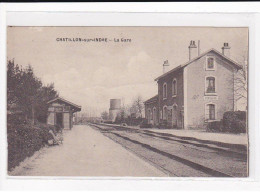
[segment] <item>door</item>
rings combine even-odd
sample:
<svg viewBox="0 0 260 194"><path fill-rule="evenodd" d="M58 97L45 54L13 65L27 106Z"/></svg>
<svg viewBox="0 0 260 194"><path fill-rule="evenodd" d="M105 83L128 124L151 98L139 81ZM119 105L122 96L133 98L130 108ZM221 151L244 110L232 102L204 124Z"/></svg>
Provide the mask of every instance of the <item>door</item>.
<svg viewBox="0 0 260 194"><path fill-rule="evenodd" d="M59 127L63 128L63 113L56 113L56 125L61 126Z"/></svg>
<svg viewBox="0 0 260 194"><path fill-rule="evenodd" d="M157 123L156 112L156 108L154 108L153 111L153 120L155 126Z"/></svg>
<svg viewBox="0 0 260 194"><path fill-rule="evenodd" d="M71 116L70 118L70 113L69 112L65 112L63 113L63 117L64 123L63 121L64 129L71 129L70 122Z"/></svg>
<svg viewBox="0 0 260 194"><path fill-rule="evenodd" d="M148 119L147 117L148 121L148 124L151 124L151 111L152 110L148 109Z"/></svg>
<svg viewBox="0 0 260 194"><path fill-rule="evenodd" d="M177 106L173 106L172 122L172 124L173 128L177 128L177 117L178 119L177 110Z"/></svg>
<svg viewBox="0 0 260 194"><path fill-rule="evenodd" d="M167 125L170 127L172 127L172 109L170 109L168 110L167 119Z"/></svg>

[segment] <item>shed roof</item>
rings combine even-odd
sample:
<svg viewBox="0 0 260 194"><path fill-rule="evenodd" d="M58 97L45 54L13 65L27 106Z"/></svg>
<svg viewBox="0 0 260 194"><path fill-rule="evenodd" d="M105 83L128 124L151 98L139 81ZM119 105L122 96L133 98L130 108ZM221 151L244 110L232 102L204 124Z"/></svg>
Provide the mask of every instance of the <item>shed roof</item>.
<svg viewBox="0 0 260 194"><path fill-rule="evenodd" d="M76 109L76 111L80 111L81 110L81 106L75 104L60 97L58 97L54 99L47 102L48 104L58 101L64 102L64 103L69 105Z"/></svg>
<svg viewBox="0 0 260 194"><path fill-rule="evenodd" d="M224 55L218 51L216 49L212 48L191 60L174 68L171 70L156 78L155 81L157 81L161 78L164 77L169 74L175 71L185 67L193 62L198 59L204 56L210 52L213 52L222 57L226 60L237 69L241 69L242 67L242 66L233 60L228 57Z"/></svg>

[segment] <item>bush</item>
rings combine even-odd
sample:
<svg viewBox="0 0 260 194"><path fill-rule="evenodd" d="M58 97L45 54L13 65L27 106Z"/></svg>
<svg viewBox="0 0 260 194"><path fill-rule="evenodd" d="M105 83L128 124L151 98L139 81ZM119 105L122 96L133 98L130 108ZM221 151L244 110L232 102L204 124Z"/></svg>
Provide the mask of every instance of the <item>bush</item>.
<svg viewBox="0 0 260 194"><path fill-rule="evenodd" d="M158 128L161 129L165 129L169 128L167 122L167 120L161 120L159 123Z"/></svg>
<svg viewBox="0 0 260 194"><path fill-rule="evenodd" d="M145 122L146 123L148 123L146 119L144 118L135 118L130 117L126 118L126 124L130 126L136 126L140 125Z"/></svg>
<svg viewBox="0 0 260 194"><path fill-rule="evenodd" d="M246 133L246 127L247 129L246 120L246 112L244 111L227 111L229 112L225 112L223 116L223 127L224 131L235 133Z"/></svg>
<svg viewBox="0 0 260 194"><path fill-rule="evenodd" d="M152 124L148 124L148 121L149 120L145 119L141 122L140 127L141 128L152 128Z"/></svg>
<svg viewBox="0 0 260 194"><path fill-rule="evenodd" d="M37 151L41 149L48 140L48 133L49 129L50 129L54 130L54 126L46 125L47 124L38 123L35 125L30 124L32 123L26 123L20 122L14 119L13 123L11 118L9 116L8 120L7 129L8 151L8 170L12 170L11 169L16 166L27 157L29 157L33 155L35 151Z"/></svg>
<svg viewBox="0 0 260 194"><path fill-rule="evenodd" d="M152 124L142 123L140 126L140 128L152 128Z"/></svg>
<svg viewBox="0 0 260 194"><path fill-rule="evenodd" d="M223 124L222 119L221 121L217 121L209 122L207 124L207 131L210 131L219 132L223 131Z"/></svg>

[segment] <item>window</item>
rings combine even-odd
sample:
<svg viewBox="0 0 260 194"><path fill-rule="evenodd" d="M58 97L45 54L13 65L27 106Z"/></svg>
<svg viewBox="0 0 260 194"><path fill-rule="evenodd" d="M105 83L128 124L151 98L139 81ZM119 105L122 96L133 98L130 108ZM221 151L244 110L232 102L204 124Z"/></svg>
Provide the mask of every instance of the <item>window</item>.
<svg viewBox="0 0 260 194"><path fill-rule="evenodd" d="M207 59L207 68L210 69L214 69L214 59L210 57L210 58Z"/></svg>
<svg viewBox="0 0 260 194"><path fill-rule="evenodd" d="M167 97L167 85L168 84L164 83L163 88L163 98L166 99Z"/></svg>
<svg viewBox="0 0 260 194"><path fill-rule="evenodd" d="M207 57L206 60L206 70L215 70L215 61L214 57Z"/></svg>
<svg viewBox="0 0 260 194"><path fill-rule="evenodd" d="M175 78L172 83L172 95L174 98L177 94L177 81Z"/></svg>
<svg viewBox="0 0 260 194"><path fill-rule="evenodd" d="M215 77L207 77L206 80L206 93L216 93L215 88Z"/></svg>
<svg viewBox="0 0 260 194"><path fill-rule="evenodd" d="M207 120L215 120L216 119L215 114L215 105L213 104L208 104L206 105L205 118Z"/></svg>

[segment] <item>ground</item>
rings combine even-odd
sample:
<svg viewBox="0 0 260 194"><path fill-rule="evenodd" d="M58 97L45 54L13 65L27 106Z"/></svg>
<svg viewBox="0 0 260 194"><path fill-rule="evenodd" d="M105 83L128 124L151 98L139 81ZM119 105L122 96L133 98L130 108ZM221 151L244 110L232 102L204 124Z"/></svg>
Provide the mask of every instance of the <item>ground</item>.
<svg viewBox="0 0 260 194"><path fill-rule="evenodd" d="M9 175L14 176L124 176L153 177L158 177L167 176L166 174L151 165L113 141L96 130L86 125L80 125L72 127L74 128L70 131L66 131L64 135L64 140L63 145L50 147L46 147L34 154L34 156L27 159L11 172L9 172Z"/></svg>
<svg viewBox="0 0 260 194"><path fill-rule="evenodd" d="M206 134L202 132L179 132L168 130L140 129L111 125L89 123L88 125L82 125L74 126L72 130L65 132L63 145L56 146L45 148L34 154L34 156L26 160L8 175L21 176L120 176L151 177L175 176L182 177L248 177L247 152L247 147L244 136L235 136L231 134Z"/></svg>

